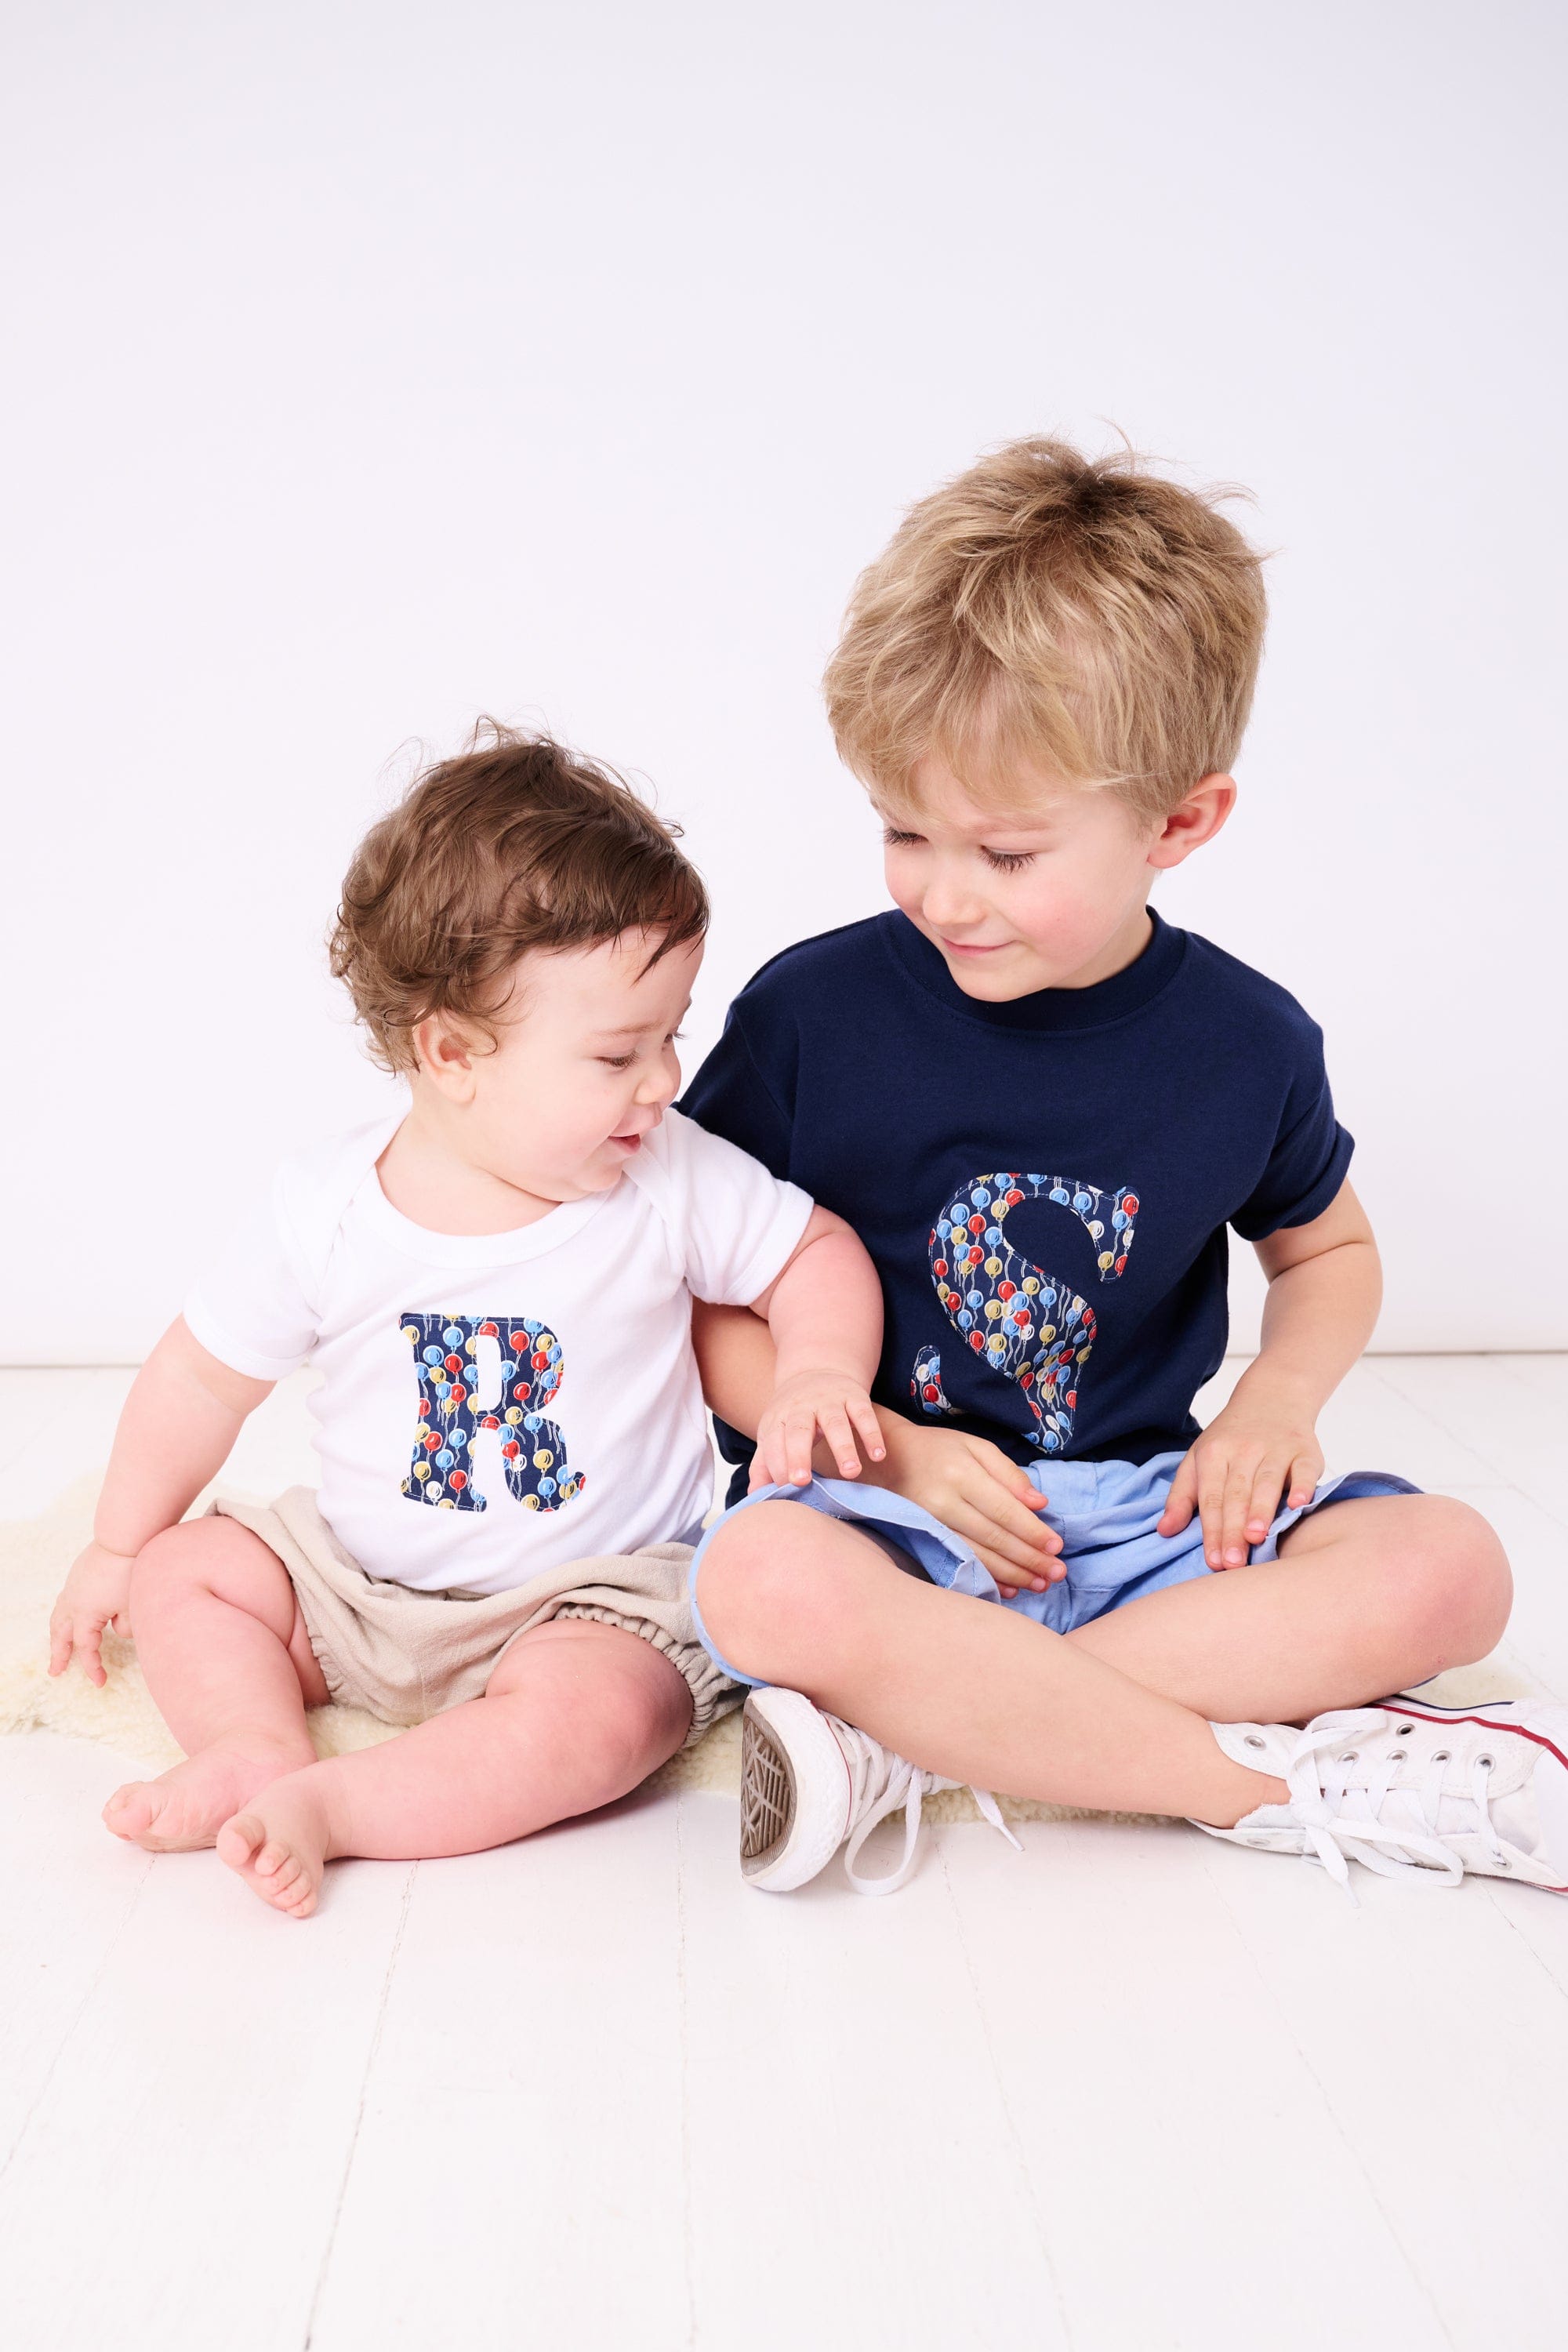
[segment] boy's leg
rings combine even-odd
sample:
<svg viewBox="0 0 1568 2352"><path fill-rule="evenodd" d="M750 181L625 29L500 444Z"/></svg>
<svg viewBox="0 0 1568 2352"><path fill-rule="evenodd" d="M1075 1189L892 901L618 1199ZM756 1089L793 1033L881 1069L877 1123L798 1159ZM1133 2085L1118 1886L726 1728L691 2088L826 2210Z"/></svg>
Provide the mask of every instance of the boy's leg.
<svg viewBox="0 0 1568 2352"><path fill-rule="evenodd" d="M258 1537L226 1517L210 1517L175 1526L154 1538L137 1558L132 1572L130 1610L136 1647L152 1696L188 1759L155 1780L125 1784L110 1799L102 1817L113 1833L155 1852L212 1845L218 1827L269 1780L314 1759L304 1708L327 1703L330 1694L310 1645L290 1580L279 1559Z"/></svg>
<svg viewBox="0 0 1568 2352"><path fill-rule="evenodd" d="M850 1526L785 1500L750 1505L711 1538L700 1572L698 1608L718 1651L745 1675L794 1688L931 1772L1013 1794L1105 1810L1162 1812L1230 1826L1259 1804L1281 1802L1287 1793L1281 1781L1235 1764L1222 1752L1204 1716L1146 1686L1067 1640L994 1603L946 1592L903 1571L872 1539Z"/></svg>
<svg viewBox="0 0 1568 2352"><path fill-rule="evenodd" d="M325 1860L339 1856L408 1859L467 1853L501 1845L624 1796L681 1746L691 1720L692 1696L685 1677L665 1654L637 1634L592 1620L561 1617L513 1640L498 1664L483 1698L455 1706L378 1748L318 1762L273 1781L221 1828L216 1850L263 1899L298 1917L314 1910Z"/></svg>
<svg viewBox="0 0 1568 2352"><path fill-rule="evenodd" d="M1361 1706L1487 1654L1506 1627L1512 1589L1507 1559L1494 1530L1469 1507L1447 1497L1420 1495L1360 1498L1328 1506L1297 1523L1280 1541L1279 1560L1210 1575L1137 1599L1066 1636L1069 1645L1205 1717L1222 1721L1297 1722L1327 1711Z"/></svg>

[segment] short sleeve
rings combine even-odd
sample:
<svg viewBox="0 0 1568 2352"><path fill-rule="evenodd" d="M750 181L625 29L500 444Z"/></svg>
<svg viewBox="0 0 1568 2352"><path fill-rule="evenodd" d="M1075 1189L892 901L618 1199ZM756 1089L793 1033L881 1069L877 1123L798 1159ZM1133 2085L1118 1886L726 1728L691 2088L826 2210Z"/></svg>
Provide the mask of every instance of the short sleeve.
<svg viewBox="0 0 1568 2352"><path fill-rule="evenodd" d="M812 1198L797 1187L773 1175L755 1157L672 1109L656 1132L668 1184L666 1208L689 1287L696 1297L716 1304L750 1305L775 1280L799 1243L814 1207Z"/></svg>
<svg viewBox="0 0 1568 2352"><path fill-rule="evenodd" d="M1330 1207L1344 1183L1354 1148L1353 1139L1336 1120L1323 1055L1321 1031L1302 1013L1292 1042L1294 1066L1273 1146L1259 1182L1229 1220L1239 1237L1254 1243L1281 1229L1310 1223Z"/></svg>
<svg viewBox="0 0 1568 2352"><path fill-rule="evenodd" d="M783 1176L789 1163L792 1123L764 1076L738 1013L731 1008L721 1037L702 1064L681 1099L680 1109L713 1136L723 1138L751 1156L776 1176Z"/></svg>
<svg viewBox="0 0 1568 2352"><path fill-rule="evenodd" d="M308 1360L318 1337L318 1312L307 1295L298 1255L285 1244L275 1187L271 1201L237 1227L226 1249L205 1268L184 1304L184 1318L197 1342L230 1368L257 1380L276 1381L288 1377Z"/></svg>

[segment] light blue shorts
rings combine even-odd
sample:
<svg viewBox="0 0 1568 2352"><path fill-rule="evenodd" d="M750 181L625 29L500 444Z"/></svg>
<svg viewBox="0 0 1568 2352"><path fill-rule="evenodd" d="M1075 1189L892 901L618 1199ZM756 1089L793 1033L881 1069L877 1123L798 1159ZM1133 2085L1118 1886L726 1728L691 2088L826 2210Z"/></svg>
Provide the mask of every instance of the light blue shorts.
<svg viewBox="0 0 1568 2352"><path fill-rule="evenodd" d="M1164 1538L1156 1530L1183 1453L1171 1451L1139 1465L1121 1461L1040 1462L1026 1470L1037 1491L1049 1492L1048 1507L1038 1516L1062 1538L1065 1576L1041 1592L1023 1589L1008 1601L964 1540L917 1504L897 1494L836 1479L814 1479L809 1487L762 1487L726 1512L705 1533L690 1563L690 1606L699 1636L716 1664L737 1683L755 1684L722 1656L704 1627L697 1600L697 1577L712 1537L739 1513L763 1500L787 1499L861 1527L912 1572L955 1592L991 1600L1063 1634L1150 1592L1209 1576L1197 1515L1180 1534ZM1299 1520L1329 1504L1368 1496L1414 1494L1421 1490L1395 1475L1357 1470L1321 1483L1308 1505L1281 1511L1249 1556L1254 1564L1276 1559L1279 1538Z"/></svg>

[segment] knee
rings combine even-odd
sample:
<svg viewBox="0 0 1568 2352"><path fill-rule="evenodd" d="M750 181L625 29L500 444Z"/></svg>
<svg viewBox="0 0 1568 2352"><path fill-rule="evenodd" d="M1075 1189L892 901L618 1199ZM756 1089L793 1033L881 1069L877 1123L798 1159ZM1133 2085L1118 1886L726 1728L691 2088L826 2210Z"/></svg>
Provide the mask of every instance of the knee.
<svg viewBox="0 0 1568 2352"><path fill-rule="evenodd" d="M748 1674L785 1679L825 1638L840 1639L854 1600L852 1580L835 1574L828 1550L835 1525L806 1507L772 1499L742 1511L712 1538L698 1577L697 1598L702 1620L715 1645L731 1663Z"/></svg>
<svg viewBox="0 0 1568 2352"><path fill-rule="evenodd" d="M1450 1496L1412 1496L1404 1507L1405 1543L1399 1549L1400 1581L1414 1633L1442 1667L1470 1663L1489 1654L1504 1633L1511 1605L1512 1580L1507 1557L1494 1529L1476 1510Z"/></svg>
<svg viewBox="0 0 1568 2352"><path fill-rule="evenodd" d="M130 1604L133 1636L140 1623L168 1596L206 1583L199 1522L182 1522L157 1534L137 1553L132 1563L130 1584Z"/></svg>
<svg viewBox="0 0 1568 2352"><path fill-rule="evenodd" d="M258 1537L233 1521L216 1517L177 1523L152 1538L134 1558L129 1588L132 1636L157 1612L200 1591L254 1608L262 1594L269 1604L277 1580L288 1580L280 1563Z"/></svg>

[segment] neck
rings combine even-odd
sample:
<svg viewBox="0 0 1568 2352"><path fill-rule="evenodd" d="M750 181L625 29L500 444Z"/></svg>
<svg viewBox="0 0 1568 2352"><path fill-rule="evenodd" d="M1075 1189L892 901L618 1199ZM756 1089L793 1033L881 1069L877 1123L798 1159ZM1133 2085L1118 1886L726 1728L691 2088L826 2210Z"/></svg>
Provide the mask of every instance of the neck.
<svg viewBox="0 0 1568 2352"><path fill-rule="evenodd" d="M412 1108L377 1162L377 1174L386 1199L399 1213L427 1230L463 1237L516 1230L548 1214L560 1203L531 1192L497 1175L474 1158L459 1108L436 1095L416 1072L412 1079Z"/></svg>

